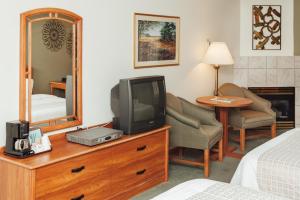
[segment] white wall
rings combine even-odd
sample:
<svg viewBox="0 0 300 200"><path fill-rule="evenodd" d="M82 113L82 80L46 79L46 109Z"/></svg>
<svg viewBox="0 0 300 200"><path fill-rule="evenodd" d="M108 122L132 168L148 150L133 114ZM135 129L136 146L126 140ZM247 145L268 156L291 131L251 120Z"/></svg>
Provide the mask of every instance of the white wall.
<svg viewBox="0 0 300 200"><path fill-rule="evenodd" d="M112 116L110 109L110 90L121 78L146 75L166 75L167 90L193 101L197 96L212 94L214 81L214 72L211 66L201 64L201 59L207 47L206 39L209 38L214 41L226 41L234 55L238 55L239 49L239 0L120 0L39 0L5 0L0 8L0 17L2 21L2 31L0 31L0 53L1 57L0 62L1 75L0 84L1 97L0 104L0 146L5 144L5 122L18 119L19 73L19 23L20 13L31 9L43 7L56 7L70 10L82 16L83 20L83 113L84 125L90 125L110 121ZM180 66L174 67L155 68L134 70L132 65L133 39L133 12L151 13L156 14L180 16L181 20ZM232 80L231 66L224 70L221 80Z"/></svg>
<svg viewBox="0 0 300 200"><path fill-rule="evenodd" d="M294 24L293 25L294 17L294 0L241 0L240 7L241 7L240 35L241 33L240 40L240 44L241 56L294 56L294 28L293 30ZM282 5L281 32L282 39L281 40L281 50L264 50L262 51L252 50L252 5Z"/></svg>

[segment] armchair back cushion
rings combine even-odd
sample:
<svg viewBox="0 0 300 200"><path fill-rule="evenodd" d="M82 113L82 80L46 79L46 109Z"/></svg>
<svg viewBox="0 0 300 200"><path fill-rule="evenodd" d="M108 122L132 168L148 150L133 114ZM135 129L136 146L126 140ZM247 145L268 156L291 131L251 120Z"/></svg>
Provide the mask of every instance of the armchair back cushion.
<svg viewBox="0 0 300 200"><path fill-rule="evenodd" d="M177 99L179 98L170 93L167 93L166 96L167 100L166 101L167 107L169 107L173 109L174 110L179 113L183 113L182 103L181 103L180 99Z"/></svg>
<svg viewBox="0 0 300 200"><path fill-rule="evenodd" d="M219 95L222 96L230 96L245 97L243 90L238 86L234 84L230 83L226 83L222 85L219 89Z"/></svg>

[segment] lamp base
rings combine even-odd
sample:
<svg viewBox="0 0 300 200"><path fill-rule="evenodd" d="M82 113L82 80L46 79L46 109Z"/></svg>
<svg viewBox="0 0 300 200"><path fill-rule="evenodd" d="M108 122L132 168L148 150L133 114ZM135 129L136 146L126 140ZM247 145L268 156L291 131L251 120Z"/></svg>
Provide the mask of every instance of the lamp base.
<svg viewBox="0 0 300 200"><path fill-rule="evenodd" d="M221 65L213 65L213 66L215 70L215 86L214 95L217 96L218 96L218 73L220 66Z"/></svg>
<svg viewBox="0 0 300 200"><path fill-rule="evenodd" d="M218 90L215 89L213 94L214 96L218 96Z"/></svg>

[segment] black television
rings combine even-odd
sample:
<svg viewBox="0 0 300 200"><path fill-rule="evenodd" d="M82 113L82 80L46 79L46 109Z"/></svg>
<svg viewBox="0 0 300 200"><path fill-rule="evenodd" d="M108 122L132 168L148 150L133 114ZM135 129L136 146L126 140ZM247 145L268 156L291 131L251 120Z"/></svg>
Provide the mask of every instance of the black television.
<svg viewBox="0 0 300 200"><path fill-rule="evenodd" d="M166 96L165 81L164 76L148 76L146 77L140 77L124 79L121 79L117 85L111 89L111 109L115 116L113 119L113 128L122 130L126 134L135 134L141 132L147 131L161 127L165 124L166 102Z"/></svg>

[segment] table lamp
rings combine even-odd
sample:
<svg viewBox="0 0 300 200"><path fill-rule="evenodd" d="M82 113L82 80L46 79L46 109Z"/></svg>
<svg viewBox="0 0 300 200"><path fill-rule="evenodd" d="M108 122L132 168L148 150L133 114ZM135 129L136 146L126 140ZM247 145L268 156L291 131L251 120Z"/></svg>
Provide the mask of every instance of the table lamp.
<svg viewBox="0 0 300 200"><path fill-rule="evenodd" d="M230 65L234 64L233 58L232 57L226 44L227 43L221 42L212 42L208 48L203 60L203 63L214 65L213 66L216 71L215 72L215 86L214 95L217 96L218 94L218 71L221 65Z"/></svg>

